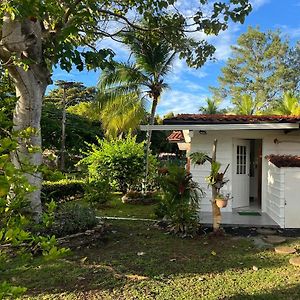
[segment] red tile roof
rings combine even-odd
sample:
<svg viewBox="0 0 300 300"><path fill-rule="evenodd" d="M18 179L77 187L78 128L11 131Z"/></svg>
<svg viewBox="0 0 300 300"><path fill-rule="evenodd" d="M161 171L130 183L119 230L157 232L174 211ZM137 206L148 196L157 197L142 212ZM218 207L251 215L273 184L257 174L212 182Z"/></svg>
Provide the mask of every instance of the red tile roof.
<svg viewBox="0 0 300 300"><path fill-rule="evenodd" d="M219 114L215 115L195 114L180 114L175 117L164 119L164 124L224 124L248 124L271 123L300 123L300 116L291 116L269 115L252 116L246 115L229 115Z"/></svg>
<svg viewBox="0 0 300 300"><path fill-rule="evenodd" d="M173 131L167 138L168 141L171 142L183 142L185 141L184 138L182 131Z"/></svg>
<svg viewBox="0 0 300 300"><path fill-rule="evenodd" d="M275 155L271 154L271 155L266 156L266 159L279 168L284 167L300 167L300 156L284 155Z"/></svg>

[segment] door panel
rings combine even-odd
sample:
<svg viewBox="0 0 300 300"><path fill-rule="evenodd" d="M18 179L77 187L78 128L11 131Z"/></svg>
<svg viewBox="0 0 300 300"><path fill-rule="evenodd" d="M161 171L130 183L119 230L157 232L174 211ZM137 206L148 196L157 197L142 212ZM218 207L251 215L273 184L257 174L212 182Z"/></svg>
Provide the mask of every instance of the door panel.
<svg viewBox="0 0 300 300"><path fill-rule="evenodd" d="M232 185L233 189L233 208L249 206L250 184L250 179L249 175L250 169L249 170L250 164L250 141L240 139L242 140L235 140L233 146L233 181Z"/></svg>

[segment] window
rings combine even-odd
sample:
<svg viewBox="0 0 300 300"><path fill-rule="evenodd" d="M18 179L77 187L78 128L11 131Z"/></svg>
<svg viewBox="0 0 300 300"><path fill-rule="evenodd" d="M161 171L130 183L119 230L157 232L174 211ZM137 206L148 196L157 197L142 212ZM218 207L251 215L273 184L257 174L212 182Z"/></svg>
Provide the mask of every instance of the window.
<svg viewBox="0 0 300 300"><path fill-rule="evenodd" d="M246 146L243 146L237 145L237 164L236 162L237 168L236 173L239 174L246 174L246 169L247 159L246 161L247 155L246 150Z"/></svg>

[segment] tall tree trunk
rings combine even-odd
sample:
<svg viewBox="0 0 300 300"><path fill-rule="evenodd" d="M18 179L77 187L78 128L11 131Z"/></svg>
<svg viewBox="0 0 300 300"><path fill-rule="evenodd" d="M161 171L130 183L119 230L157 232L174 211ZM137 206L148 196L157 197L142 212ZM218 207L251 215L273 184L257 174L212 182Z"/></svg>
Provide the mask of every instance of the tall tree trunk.
<svg viewBox="0 0 300 300"><path fill-rule="evenodd" d="M29 138L26 142L23 138L19 138L19 143L18 148L14 156L14 162L17 167L21 167L22 163L29 162L34 168L38 168L42 164L41 141L41 130L40 125L42 101L47 85L37 81L32 71L25 71L18 67L19 80L15 80L16 90L16 95L18 98L13 118L14 126L14 131L21 131L31 127L32 130ZM41 191L42 177L40 172L37 171L33 173L24 173L29 183L36 189L29 196L30 203L34 216L35 220L39 220L42 212L41 199L40 200ZM35 150L32 152L28 150L28 147L34 147Z"/></svg>
<svg viewBox="0 0 300 300"><path fill-rule="evenodd" d="M65 154L66 146L65 148L66 135L65 131L66 127L66 91L65 87L63 87L63 91L62 108L62 122L61 143L61 150L60 163L61 171L65 171Z"/></svg>
<svg viewBox="0 0 300 300"><path fill-rule="evenodd" d="M211 202L212 204L213 222L213 230L214 232L218 232L220 230L221 218L221 213L220 208L216 205L216 201L215 200L217 196L217 189L213 184L212 186L212 198ZM216 163L217 142L217 140L215 139L213 144L212 157L212 165L215 161Z"/></svg>
<svg viewBox="0 0 300 300"><path fill-rule="evenodd" d="M146 150L146 158L145 177L145 185L147 186L148 181L149 165L149 155L151 142L152 132L152 131L149 127L147 131ZM154 124L156 110L158 103L158 97L154 97L152 104L150 117L149 126L155 125Z"/></svg>
<svg viewBox="0 0 300 300"><path fill-rule="evenodd" d="M42 212L41 199L40 200L42 177L38 169L42 161L41 146L41 130L40 125L42 101L47 86L50 82L50 72L43 59L42 38L42 27L38 20L32 19L23 21L22 23L11 19L9 15L4 15L2 29L0 51L0 59L6 67L10 75L14 82L18 99L13 119L15 131L21 131L28 128L32 128L30 135L27 139L19 138L19 143L17 151L13 155L13 160L17 167L21 167L23 162L29 162L34 168L33 172L25 171L25 175L31 185L35 187L35 191L29 194L28 198L36 221L39 220ZM27 59L28 64L26 68L20 67L17 60ZM29 151L28 146L33 147L34 151Z"/></svg>

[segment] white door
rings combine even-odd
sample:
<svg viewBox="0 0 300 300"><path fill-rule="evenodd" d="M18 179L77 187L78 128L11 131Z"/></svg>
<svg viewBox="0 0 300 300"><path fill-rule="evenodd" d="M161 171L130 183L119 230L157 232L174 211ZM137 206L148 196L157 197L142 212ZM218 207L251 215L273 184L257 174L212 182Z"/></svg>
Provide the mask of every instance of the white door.
<svg viewBox="0 0 300 300"><path fill-rule="evenodd" d="M250 141L241 139L242 140L235 140L233 146L233 180L232 184L233 196L233 208L243 207L245 206L249 206L250 186L250 173L249 175L250 169Z"/></svg>

